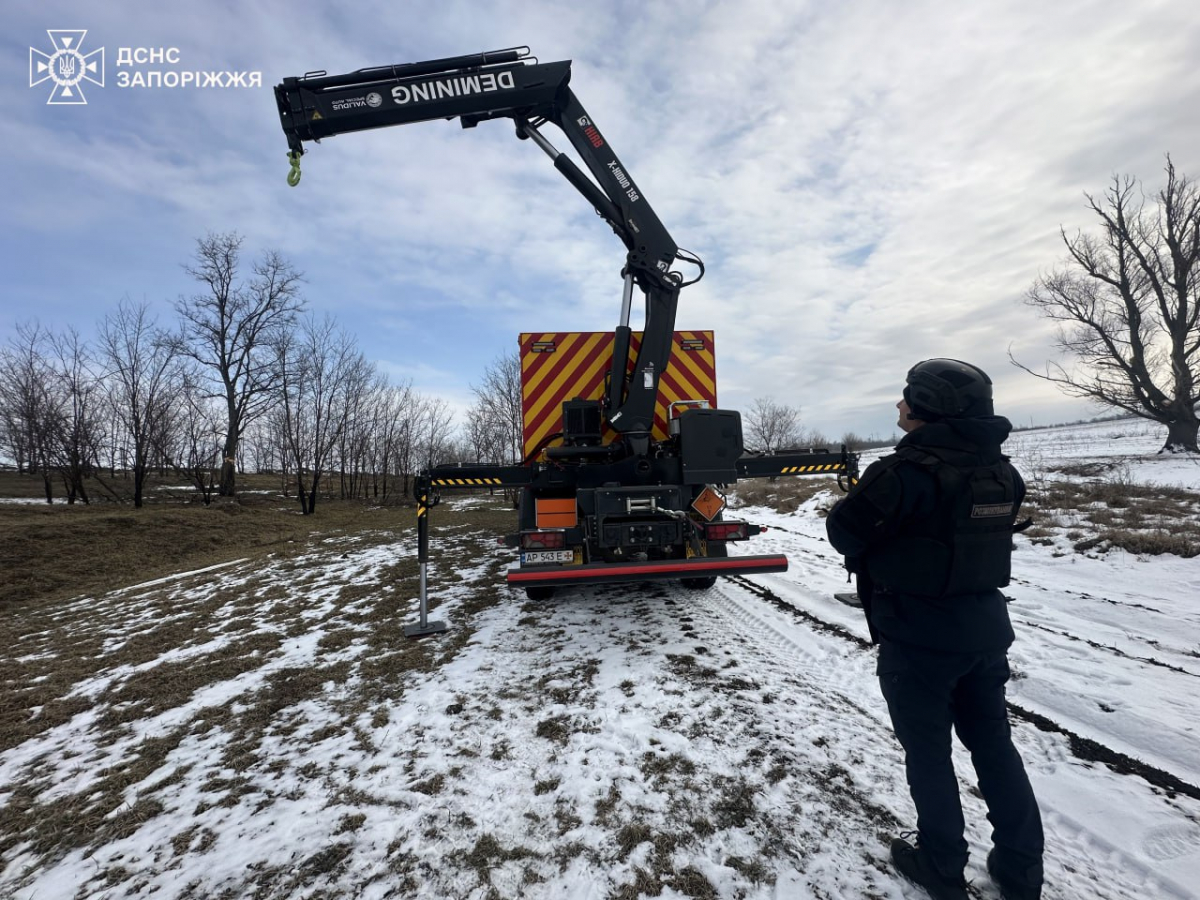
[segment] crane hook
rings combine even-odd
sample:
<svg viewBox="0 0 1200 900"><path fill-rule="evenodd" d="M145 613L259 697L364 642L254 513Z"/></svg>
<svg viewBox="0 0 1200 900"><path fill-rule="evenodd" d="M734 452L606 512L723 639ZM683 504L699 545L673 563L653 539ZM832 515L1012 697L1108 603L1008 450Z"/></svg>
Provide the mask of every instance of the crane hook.
<svg viewBox="0 0 1200 900"><path fill-rule="evenodd" d="M301 153L297 151L290 151L288 157L291 167L287 177L287 183L293 187L297 186L301 178L300 161Z"/></svg>

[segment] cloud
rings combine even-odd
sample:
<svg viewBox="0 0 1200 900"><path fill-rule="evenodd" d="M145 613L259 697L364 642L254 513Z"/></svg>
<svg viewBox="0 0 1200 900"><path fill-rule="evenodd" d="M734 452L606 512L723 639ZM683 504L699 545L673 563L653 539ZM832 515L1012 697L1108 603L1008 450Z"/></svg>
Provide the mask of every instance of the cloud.
<svg viewBox="0 0 1200 900"><path fill-rule="evenodd" d="M1057 228L1091 228L1082 193L1102 191L1113 172L1129 172L1155 186L1168 150L1182 172L1200 173L1200 119L1179 112L1200 107L1200 24L1186 3L1162 2L1131 11L1114 0L1029 5L918 0L898 6L863 0L834 4L747 2L570 4L531 2L373 3L342 9L275 3L95 7L61 2L10 12L6 51L17 58L49 28L88 18L91 37L109 45L179 46L188 66L262 70L267 84L320 67L331 72L529 44L542 60L574 59L571 84L677 242L705 258L709 274L680 298L679 324L716 330L722 404L744 409L759 395L802 406L806 423L834 436L845 430L890 433L897 386L914 360L940 354L970 359L994 375L1000 404L1021 418L1055 420L1092 412L1008 365L1007 348L1033 367L1054 354L1052 329L1019 301L1034 278L1063 255ZM520 330L609 330L619 314L623 247L537 149L500 120L465 131L448 121L328 138L305 155L300 188L283 185L285 144L270 91L101 91L87 109L49 109L22 84L0 86L6 108L13 209L0 234L23 251L9 277L13 308L50 296L43 307L92 321L98 299L129 293L167 299L191 289L179 266L207 230L240 230L254 248L277 247L307 273L309 305L335 313L371 358L409 372L417 354L439 374L427 382L461 398L489 360L512 347ZM79 268L66 276L49 262L67 252ZM564 151L567 139L548 126L546 135Z"/></svg>

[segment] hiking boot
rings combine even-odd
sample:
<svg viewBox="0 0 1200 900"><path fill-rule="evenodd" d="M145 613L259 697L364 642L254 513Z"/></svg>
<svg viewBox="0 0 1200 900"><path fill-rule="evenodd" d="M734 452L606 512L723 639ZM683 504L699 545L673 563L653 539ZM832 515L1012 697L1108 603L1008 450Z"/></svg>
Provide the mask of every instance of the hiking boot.
<svg viewBox="0 0 1200 900"><path fill-rule="evenodd" d="M1040 900L1043 875L1042 865L1037 863L1026 868L1023 873L1014 871L1006 871L996 862L996 851L994 848L987 856L987 872L1000 890L1002 900Z"/></svg>
<svg viewBox="0 0 1200 900"><path fill-rule="evenodd" d="M891 857L896 868L907 880L925 889L933 900L968 900L966 881L960 873L957 877L948 877L941 874L936 868L926 851L920 846L915 847L903 838L894 838L891 844Z"/></svg>

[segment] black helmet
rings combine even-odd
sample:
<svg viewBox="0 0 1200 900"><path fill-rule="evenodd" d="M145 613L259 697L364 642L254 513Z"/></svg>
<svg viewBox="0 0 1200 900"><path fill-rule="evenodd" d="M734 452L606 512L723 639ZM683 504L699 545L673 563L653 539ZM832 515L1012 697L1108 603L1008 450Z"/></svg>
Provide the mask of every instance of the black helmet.
<svg viewBox="0 0 1200 900"><path fill-rule="evenodd" d="M903 395L914 417L926 421L935 421L942 418L970 418L994 415L991 379L978 367L955 359L937 358L920 362L909 370Z"/></svg>

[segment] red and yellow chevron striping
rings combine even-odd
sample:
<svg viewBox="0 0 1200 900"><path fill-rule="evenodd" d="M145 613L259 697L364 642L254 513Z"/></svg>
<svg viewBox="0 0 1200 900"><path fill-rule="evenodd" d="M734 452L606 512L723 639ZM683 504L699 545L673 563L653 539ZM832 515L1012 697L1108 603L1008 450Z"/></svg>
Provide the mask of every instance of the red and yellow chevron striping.
<svg viewBox="0 0 1200 900"><path fill-rule="evenodd" d="M524 440L524 452L527 457L549 436L561 431L561 407L563 402L576 398L598 400L603 398L606 375L611 366L613 334L609 332L560 332L556 333L524 333L520 335ZM653 435L656 439L666 439L668 432L668 412L671 403L683 400L705 400L713 407L717 407L714 336L712 331L674 332L671 362L660 377ZM632 335L629 371L633 370L642 335L637 331ZM612 432L606 431L605 442L612 439Z"/></svg>

